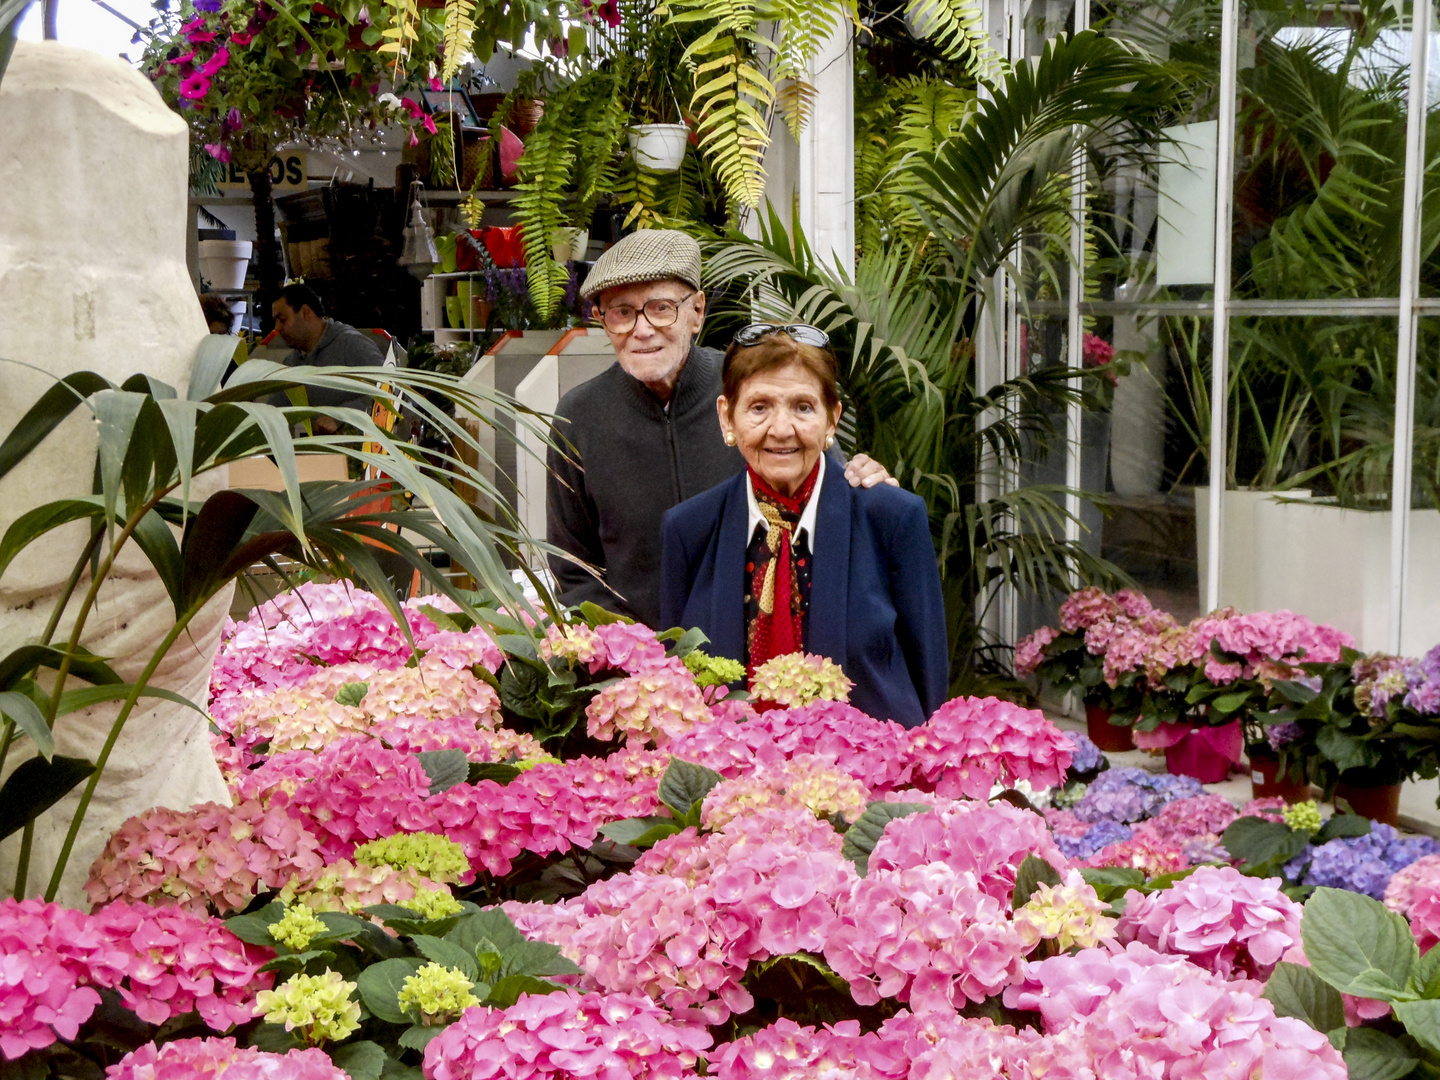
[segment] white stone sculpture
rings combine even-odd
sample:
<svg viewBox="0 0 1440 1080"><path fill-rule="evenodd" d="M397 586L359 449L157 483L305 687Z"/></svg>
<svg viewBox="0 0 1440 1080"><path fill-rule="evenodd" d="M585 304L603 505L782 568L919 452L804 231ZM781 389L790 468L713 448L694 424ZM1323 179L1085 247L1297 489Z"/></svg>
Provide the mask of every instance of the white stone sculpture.
<svg viewBox="0 0 1440 1080"><path fill-rule="evenodd" d="M57 376L88 368L116 382L142 371L182 390L205 325L185 263L188 157L188 130L143 76L120 61L55 43L19 42L0 84L0 341L0 357L34 366L0 365L0 439ZM210 750L205 719L194 710L146 698L131 716L110 760L68 865L57 900L88 909L82 883L109 834L128 817L154 806L183 808L202 801L228 802L226 789ZM121 559L87 624L83 642L128 680L135 678L173 622L173 610L162 585L137 549ZM0 655L39 637L88 532L79 522L32 547L0 577ZM96 442L93 418L81 408L0 484L0 531L38 503L91 491ZM210 669L231 594L228 588L202 611L158 671L155 682L205 706ZM37 822L27 893L43 893L80 794L78 788ZM57 753L96 759L119 707L107 705L64 716L56 726ZM7 895L14 879L19 834L0 845L0 894ZM11 750L6 774L35 751L27 740ZM201 498L225 479L212 474L206 489L193 492ZM74 622L62 622L59 642Z"/></svg>

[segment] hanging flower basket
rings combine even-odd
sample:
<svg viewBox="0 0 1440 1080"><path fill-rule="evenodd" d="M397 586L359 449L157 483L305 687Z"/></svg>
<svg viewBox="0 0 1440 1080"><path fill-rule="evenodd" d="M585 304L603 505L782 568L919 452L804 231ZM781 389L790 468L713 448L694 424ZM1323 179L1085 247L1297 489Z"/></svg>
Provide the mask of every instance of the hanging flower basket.
<svg viewBox="0 0 1440 1080"><path fill-rule="evenodd" d="M673 172L679 169L683 160L690 129L685 124L640 124L632 127L629 132L629 139L632 155L638 165L656 172Z"/></svg>

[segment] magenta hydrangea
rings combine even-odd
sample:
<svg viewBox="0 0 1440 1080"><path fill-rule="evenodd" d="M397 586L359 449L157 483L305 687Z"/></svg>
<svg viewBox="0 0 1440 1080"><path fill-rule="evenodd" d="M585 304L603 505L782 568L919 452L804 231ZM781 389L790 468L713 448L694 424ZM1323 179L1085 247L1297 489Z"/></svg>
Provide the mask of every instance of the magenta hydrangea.
<svg viewBox="0 0 1440 1080"><path fill-rule="evenodd" d="M333 1063L329 1056L321 1049L293 1049L283 1054L266 1052L253 1047L239 1048L233 1038L181 1039L158 1047L152 1042L126 1055L106 1072L107 1080L349 1080L348 1074Z"/></svg>
<svg viewBox="0 0 1440 1080"><path fill-rule="evenodd" d="M1222 978L1267 979L1288 948L1300 942L1301 906L1281 892L1282 882L1279 878L1263 879L1243 875L1233 868L1206 866L1168 888L1146 895L1130 892L1126 910L1116 929L1122 942L1139 941L1162 953L1181 955Z"/></svg>
<svg viewBox="0 0 1440 1080"><path fill-rule="evenodd" d="M912 748L917 780L948 797L987 798L996 782L1012 787L1022 780L1039 789L1058 786L1069 768L1074 744L1037 710L1028 709L1000 699L961 697L942 705L926 723L912 730Z"/></svg>
<svg viewBox="0 0 1440 1080"><path fill-rule="evenodd" d="M672 1016L643 996L619 993L585 994L568 991L523 997L508 1009L472 1007L428 1044L424 1057L424 1075L430 1080L676 1080L692 1074L698 1055L710 1047L712 1040L705 1028L677 1022Z"/></svg>

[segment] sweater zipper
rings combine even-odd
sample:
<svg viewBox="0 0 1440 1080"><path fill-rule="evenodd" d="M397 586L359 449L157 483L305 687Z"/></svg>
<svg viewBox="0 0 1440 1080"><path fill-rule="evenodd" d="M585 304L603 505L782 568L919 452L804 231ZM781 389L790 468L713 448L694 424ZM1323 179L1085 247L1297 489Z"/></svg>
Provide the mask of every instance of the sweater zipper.
<svg viewBox="0 0 1440 1080"><path fill-rule="evenodd" d="M679 456L674 434L674 426L670 410L666 410L664 414L670 453L672 472L672 481L676 505L683 501L679 465Z"/></svg>

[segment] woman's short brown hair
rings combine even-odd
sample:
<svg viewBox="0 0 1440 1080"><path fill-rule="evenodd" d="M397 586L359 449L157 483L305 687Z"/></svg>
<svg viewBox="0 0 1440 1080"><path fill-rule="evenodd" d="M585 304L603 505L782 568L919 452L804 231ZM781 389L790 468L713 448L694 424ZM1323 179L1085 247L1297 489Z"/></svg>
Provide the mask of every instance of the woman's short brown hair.
<svg viewBox="0 0 1440 1080"><path fill-rule="evenodd" d="M733 414L743 384L755 375L796 362L818 379L829 416L834 419L840 404L837 359L828 349L797 342L784 332L767 335L755 344L747 346L731 345L725 355L722 371L723 393Z"/></svg>

